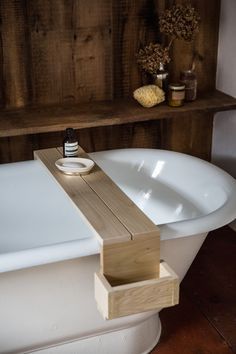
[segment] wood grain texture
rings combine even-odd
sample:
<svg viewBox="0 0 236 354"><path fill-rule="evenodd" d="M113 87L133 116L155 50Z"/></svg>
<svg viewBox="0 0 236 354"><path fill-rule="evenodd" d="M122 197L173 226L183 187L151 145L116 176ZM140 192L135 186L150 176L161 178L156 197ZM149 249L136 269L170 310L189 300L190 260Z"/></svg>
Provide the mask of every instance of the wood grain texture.
<svg viewBox="0 0 236 354"><path fill-rule="evenodd" d="M132 236L134 240L143 236L155 234L157 236L159 235L159 231L156 225L128 198L115 184L99 167L95 167L93 174L83 176L83 178L90 187L103 201L107 206L116 216L128 230Z"/></svg>
<svg viewBox="0 0 236 354"><path fill-rule="evenodd" d="M34 151L33 139L31 135L24 135L22 136L17 136L10 138L1 138L0 141L0 163L5 163L16 162L24 160L29 160L33 158L33 149Z"/></svg>
<svg viewBox="0 0 236 354"><path fill-rule="evenodd" d="M79 102L108 99L112 99L112 58L110 54L111 42L111 3L107 0L94 1L72 0L46 0L12 1L2 0L1 5L2 33L1 39L3 62L3 77L5 84L2 96L2 106L17 107L32 104L43 104L66 102Z"/></svg>
<svg viewBox="0 0 236 354"><path fill-rule="evenodd" d="M190 43L179 40L173 41L172 52L172 58L174 58L169 65L170 75L172 81L179 81L180 70L186 70L191 68L194 56L195 56L195 68L198 84L198 98L203 94L215 89L218 38L220 4L220 0L215 1L211 0L206 2L194 0L190 2L197 10L200 16L201 20L199 28L199 32L196 36L193 42ZM182 121L174 119L165 122L166 142L165 148L187 153L210 161L211 153L211 147L213 123L213 115L203 110L202 115L202 119L199 119L200 115L196 112L191 112L187 115L183 115ZM183 0L177 0L176 3L187 3Z"/></svg>
<svg viewBox="0 0 236 354"><path fill-rule="evenodd" d="M169 65L172 81L179 81L179 75L181 70L186 70L191 69L191 67L194 55L196 55L196 59L195 63L196 65L195 69L198 81L198 91L201 93L213 90L215 86L216 69L217 59L218 33L219 25L220 0L210 0L206 2L194 0L191 3L199 13L201 19L199 27L199 31L193 41L189 43L181 40L177 40L173 42L172 51L172 59L170 66ZM176 3L184 4L187 2L183 0L177 0Z"/></svg>
<svg viewBox="0 0 236 354"><path fill-rule="evenodd" d="M158 15L172 3L163 1L131 0L114 1L104 0L95 1L71 0L48 0L12 1L2 0L0 10L2 22L1 40L2 58L3 66L1 70L5 84L2 94L2 104L13 107L23 106L29 104L41 104L65 102L78 102L131 96L133 90L142 84L142 75L136 63L135 55L140 48L149 43L159 41L168 42L160 33L158 26ZM215 86L215 78L220 0L211 0L206 3L193 0L193 4L199 12L201 17L200 31L193 43L189 44L182 41L174 41L170 70L173 81L177 78L180 70L190 66L194 52L202 58L196 62L196 69L199 80L199 91L213 90ZM185 2L178 0L177 3Z"/></svg>
<svg viewBox="0 0 236 354"><path fill-rule="evenodd" d="M19 112L0 111L0 136L8 139L0 139L0 154L5 162L28 159L32 156L32 147L48 148L50 141L57 140L58 132L71 125L79 129L88 129L81 134L82 145L90 151L130 146L159 147L185 152L209 160L210 154L212 123L212 115L205 114L227 109L235 109L235 102L218 96L208 102L207 94L215 88L215 77L219 20L219 0L210 0L206 2L191 1L201 15L200 31L192 44L177 40L173 45L172 58L169 68L172 80L178 79L180 70L188 68L195 52L198 56L196 64L199 92L205 93L191 104L176 110L162 110L161 106L147 111L133 104L129 105L123 110L123 98L130 98L132 91L146 81L136 64L135 54L139 48L151 42L161 41L166 44L168 40L160 33L158 26L158 16L166 8L172 5L173 1L126 0L118 1L101 0L97 1L69 0L28 0L2 0L0 6L1 27L0 40L0 106L4 108L13 108L37 106L39 108L28 108ZM94 105L94 101L104 100L122 99L122 102L104 108L104 102L99 106ZM20 139L8 138L12 136L34 134ZM15 144L17 153L12 154L12 148ZM197 118L202 111L203 120ZM118 128L118 124L130 124ZM181 122L182 112L186 114ZM49 109L48 104L56 105ZM162 120L153 124L156 119ZM178 0L178 4L186 1ZM203 123L204 119L209 122Z"/></svg>
<svg viewBox="0 0 236 354"><path fill-rule="evenodd" d="M161 147L161 131L160 124L155 121L150 122L143 122L131 124L101 127L77 130L77 133L80 145L88 152L106 150L116 148L128 148L133 147L156 148ZM61 146L64 138L65 132L56 132L33 134L20 136L16 136L8 138L0 138L0 163L6 163L33 159L33 151L41 149L52 148L57 146ZM11 150L15 147L15 151Z"/></svg>
<svg viewBox="0 0 236 354"><path fill-rule="evenodd" d="M202 113L200 114L196 113L190 118L188 114L183 114L182 119L180 120L176 118L170 119L163 121L162 139L162 146L164 149L176 151L193 155L208 161L210 161L211 157L211 148L212 138L213 120L214 116L210 113ZM188 134L185 133L188 131Z"/></svg>
<svg viewBox="0 0 236 354"><path fill-rule="evenodd" d="M104 276L98 273L95 273L95 298L98 304L98 306L104 317L104 318L111 319L119 317L160 308L172 306L178 304L178 282L176 274L170 268L166 268L164 262L160 264L160 278L137 282L135 283L111 287L111 286Z"/></svg>
<svg viewBox="0 0 236 354"><path fill-rule="evenodd" d="M30 94L30 82L28 73L29 65L27 34L25 28L25 22L26 18L25 9L25 1L15 0L1 0L0 5L1 31L1 69L1 100L0 105L4 107L23 107L28 103Z"/></svg>
<svg viewBox="0 0 236 354"><path fill-rule="evenodd" d="M93 127L97 127L147 121L160 119L175 118L180 120L184 117L188 117L189 120L197 114L212 113L236 108L236 99L233 98L218 91L214 91L205 95L192 103L188 103L181 107L174 108L164 104L148 109L143 108L133 100L122 100L102 102L94 102L89 104L49 106L20 110L9 110L0 112L0 137L49 132L64 130L68 125L77 129L81 129Z"/></svg>
<svg viewBox="0 0 236 354"><path fill-rule="evenodd" d="M154 224L121 190L103 171L96 163L91 174L80 176L99 197L125 227L129 231L132 240L147 240L147 238L152 238L156 246L160 241L160 232L157 225ZM84 150L80 146L79 151L79 156L83 158L90 158ZM159 262L159 247L156 253L154 258L158 264ZM62 148L58 148L58 152L62 153ZM135 243L133 243L133 247L135 247Z"/></svg>
<svg viewBox="0 0 236 354"><path fill-rule="evenodd" d="M157 17L154 2L145 0L122 0L120 1L113 1L113 72L114 98L127 97L131 97L133 90L142 85L142 75L137 65L135 56L139 49L148 42L157 40Z"/></svg>
<svg viewBox="0 0 236 354"><path fill-rule="evenodd" d="M68 176L63 174L56 168L55 163L56 160L62 157L61 153L56 149L47 149L35 152L35 158L39 159L49 171L62 188L68 195L74 204L82 213L87 221L89 226L91 225L94 231L94 233L102 244L116 241L117 242L121 242L126 240L130 240L131 237L129 233L104 204L101 200L84 181L80 176Z"/></svg>
<svg viewBox="0 0 236 354"><path fill-rule="evenodd" d="M96 163L91 173L86 175L82 175L81 177L88 185L99 197L109 209L125 227L130 234L132 240L139 239L145 239L145 241L147 237L154 237L159 243L160 239L160 232L157 225L154 224L135 204L104 172ZM91 159L84 150L79 146L79 157ZM58 148L58 150L62 155L62 148Z"/></svg>
<svg viewBox="0 0 236 354"><path fill-rule="evenodd" d="M100 260L101 272L107 279L112 286L131 283L143 280L158 278L159 276L160 250L160 240L158 232L156 235L151 236L147 234L145 237L132 240L132 241L123 242L104 245L101 250L101 256Z"/></svg>

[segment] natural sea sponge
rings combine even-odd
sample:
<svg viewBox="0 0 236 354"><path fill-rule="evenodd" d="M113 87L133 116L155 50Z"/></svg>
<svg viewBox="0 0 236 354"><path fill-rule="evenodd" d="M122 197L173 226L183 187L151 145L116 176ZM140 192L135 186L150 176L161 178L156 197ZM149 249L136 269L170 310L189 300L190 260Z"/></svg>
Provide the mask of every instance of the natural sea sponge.
<svg viewBox="0 0 236 354"><path fill-rule="evenodd" d="M157 86L155 85L148 85L140 87L133 92L133 97L144 107L150 108L164 101L165 99L165 95L164 91Z"/></svg>

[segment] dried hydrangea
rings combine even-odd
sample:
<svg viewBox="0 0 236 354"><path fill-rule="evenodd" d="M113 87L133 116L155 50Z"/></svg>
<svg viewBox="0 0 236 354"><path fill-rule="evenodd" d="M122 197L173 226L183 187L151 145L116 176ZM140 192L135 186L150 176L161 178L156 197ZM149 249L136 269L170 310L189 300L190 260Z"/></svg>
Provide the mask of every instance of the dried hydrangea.
<svg viewBox="0 0 236 354"><path fill-rule="evenodd" d="M141 69L148 73L153 75L157 74L157 73L160 68L160 64L164 65L170 62L169 51L168 47L163 47L159 44L155 44L151 43L150 44L142 49L141 48L136 56L137 58L137 63L140 65Z"/></svg>
<svg viewBox="0 0 236 354"><path fill-rule="evenodd" d="M182 5L178 4L173 6L169 9L165 10L164 13L160 16L159 23L161 32L172 37L172 39L177 38L182 39L186 41L193 41L194 35L198 32L199 28L199 24L200 18L197 12L190 4Z"/></svg>

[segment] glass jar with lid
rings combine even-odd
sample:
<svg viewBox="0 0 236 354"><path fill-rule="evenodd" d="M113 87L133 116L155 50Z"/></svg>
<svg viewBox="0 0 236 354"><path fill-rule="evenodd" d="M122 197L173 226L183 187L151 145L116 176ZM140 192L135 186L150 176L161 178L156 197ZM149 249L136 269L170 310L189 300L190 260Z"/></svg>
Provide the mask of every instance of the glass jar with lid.
<svg viewBox="0 0 236 354"><path fill-rule="evenodd" d="M168 96L168 102L169 106L176 107L182 106L184 104L185 94L185 85L184 85L181 83L173 83L169 85Z"/></svg>
<svg viewBox="0 0 236 354"><path fill-rule="evenodd" d="M185 85L185 101L193 101L196 99L197 93L197 80L195 72L192 70L184 70L186 71L181 71L180 76L180 82Z"/></svg>

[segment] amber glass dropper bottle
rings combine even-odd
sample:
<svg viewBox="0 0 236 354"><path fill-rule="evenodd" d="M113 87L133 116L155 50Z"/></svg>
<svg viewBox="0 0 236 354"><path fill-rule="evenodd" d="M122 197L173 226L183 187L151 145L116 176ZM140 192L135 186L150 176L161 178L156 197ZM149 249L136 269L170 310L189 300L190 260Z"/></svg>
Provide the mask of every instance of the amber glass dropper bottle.
<svg viewBox="0 0 236 354"><path fill-rule="evenodd" d="M63 157L77 157L78 155L78 141L75 130L72 128L67 128L66 131L66 135L63 141Z"/></svg>

